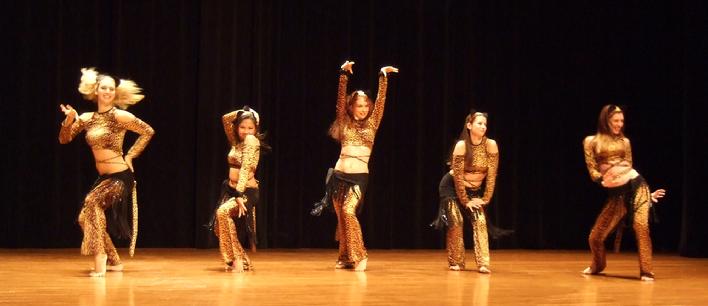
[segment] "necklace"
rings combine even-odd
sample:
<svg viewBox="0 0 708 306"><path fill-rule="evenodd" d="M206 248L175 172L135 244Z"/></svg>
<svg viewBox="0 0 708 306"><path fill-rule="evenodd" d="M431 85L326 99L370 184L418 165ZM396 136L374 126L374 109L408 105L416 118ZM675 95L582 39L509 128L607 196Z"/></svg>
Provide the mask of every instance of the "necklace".
<svg viewBox="0 0 708 306"><path fill-rule="evenodd" d="M98 114L104 114L109 112L115 108L115 106L114 106L109 109L105 111L101 112L97 111Z"/></svg>
<svg viewBox="0 0 708 306"><path fill-rule="evenodd" d="M483 136L479 143L478 144L474 144L474 143L471 138L470 136L470 142L472 146L478 146L484 143L486 138L486 137Z"/></svg>

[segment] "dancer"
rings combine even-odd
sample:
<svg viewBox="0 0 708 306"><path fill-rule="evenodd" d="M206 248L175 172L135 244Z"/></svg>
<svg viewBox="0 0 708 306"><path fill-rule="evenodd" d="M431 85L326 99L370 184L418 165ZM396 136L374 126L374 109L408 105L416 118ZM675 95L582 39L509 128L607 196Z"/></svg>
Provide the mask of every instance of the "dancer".
<svg viewBox="0 0 708 306"><path fill-rule="evenodd" d="M665 195L665 190L659 189L652 193L643 177L633 168L631 147L629 139L623 134L624 120L624 111L616 105L607 105L602 108L598 121L597 134L586 137L583 142L585 161L592 180L598 183L608 191L608 198L589 235L589 243L593 257L591 265L584 270L583 274L598 274L606 268L606 261L604 241L613 229L617 228L617 237L614 248L618 249L623 225L617 226L621 223L632 224L636 237L639 255L640 279L644 281L654 281L654 275L652 265L652 245L649 230L649 211L652 205Z"/></svg>
<svg viewBox="0 0 708 306"><path fill-rule="evenodd" d="M332 124L329 131L330 136L342 144L339 158L332 173L328 178L326 195L316 206L312 213L316 215L320 214L322 209L333 206L337 217L336 239L339 243L339 256L335 266L336 269L353 269L357 271L366 271L368 256L364 243L360 226L357 216L368 184L368 164L374 143L375 136L383 117L389 73L398 72L397 68L390 66L381 67L379 75L378 91L375 103L372 103L371 98L360 89L347 95L347 84L350 77L353 73L352 67L355 62L345 61L340 71L336 112L336 119Z"/></svg>
<svg viewBox="0 0 708 306"><path fill-rule="evenodd" d="M226 266L226 271L232 271L241 272L254 269L251 262L240 243L237 229L246 231L252 252L256 250L256 205L259 199L259 187L255 175L260 157L261 143L264 137L259 131L260 116L256 111L244 105L244 108L224 114L222 118L223 127L231 148L227 156L229 168L229 178L222 183L221 195L219 199L219 205L216 210L213 225L214 234L219 238L220 251Z"/></svg>
<svg viewBox="0 0 708 306"><path fill-rule="evenodd" d="M472 225L473 233L475 259L479 273L491 273L487 225L486 206L490 203L495 187L499 156L497 142L486 137L487 125L487 113L471 111L466 117L463 129L453 151L451 159L451 170L442 177L439 186L440 207L438 218L431 224L437 228L447 225L446 242L449 270L458 271L465 268L465 250L463 237L464 219L468 219Z"/></svg>
<svg viewBox="0 0 708 306"><path fill-rule="evenodd" d="M140 94L141 89L131 80L119 80L117 86L114 78L105 74L99 74L94 68L82 68L82 75L78 90L84 98L97 103L97 111L84 113L79 116L73 106L60 104L60 108L66 117L62 123L59 135L59 143L64 144L69 143L81 131L86 130L86 140L91 148L99 176L86 196L78 220L83 232L83 240L81 246L81 255L94 255L94 269L89 276L98 277L104 276L107 269L113 271L123 271L123 265L108 232L119 238L130 238L130 257L134 255L138 226L137 196L134 175L133 160L142 153L154 134L154 130L146 123L124 109L142 100L144 96ZM123 141L127 129L140 135L128 152L123 155ZM132 231L128 223L128 207L132 201ZM107 226L105 211L110 208L112 213Z"/></svg>

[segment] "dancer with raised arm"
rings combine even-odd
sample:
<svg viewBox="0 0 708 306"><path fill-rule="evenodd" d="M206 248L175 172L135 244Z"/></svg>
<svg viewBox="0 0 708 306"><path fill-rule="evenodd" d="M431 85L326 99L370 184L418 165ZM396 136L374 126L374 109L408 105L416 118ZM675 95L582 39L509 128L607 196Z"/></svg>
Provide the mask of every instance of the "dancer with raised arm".
<svg viewBox="0 0 708 306"><path fill-rule="evenodd" d="M368 95L359 89L347 95L347 87L348 81L352 74L354 62L350 61L345 61L340 70L336 112L336 118L329 130L329 135L341 144L340 156L327 183L327 193L321 202L317 203L313 213L317 215L326 207L333 206L337 217L336 239L339 243L339 256L335 266L336 269L353 269L357 271L366 271L368 256L364 243L360 225L357 216L367 187L369 170L368 165L376 134L381 122L384 112L389 73L399 72L397 68L390 66L380 68L377 97L374 104Z"/></svg>

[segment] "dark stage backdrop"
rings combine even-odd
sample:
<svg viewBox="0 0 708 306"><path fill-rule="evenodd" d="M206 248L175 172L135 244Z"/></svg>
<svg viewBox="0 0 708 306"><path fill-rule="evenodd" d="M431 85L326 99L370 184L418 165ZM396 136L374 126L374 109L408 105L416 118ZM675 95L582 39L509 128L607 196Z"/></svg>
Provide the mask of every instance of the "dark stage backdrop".
<svg viewBox="0 0 708 306"><path fill-rule="evenodd" d="M81 233L75 219L84 196L96 176L90 151L81 136L68 146L57 143L59 123L63 118L58 103L71 103L81 112L95 110L94 104L82 100L76 89L82 67L94 66L104 72L135 80L145 91L147 99L129 110L156 128L156 135L148 148L135 163L141 209L139 247L214 247L214 236L200 226L208 219L226 173L227 144L219 116L246 103L259 111L273 151L262 157L258 173L263 197L257 215L261 248L334 247L334 216L315 218L307 214L311 204L322 196L325 171L336 162L339 146L325 134L334 116L338 68L345 59L356 61L350 88L376 89L377 70L384 65L398 66L401 72L390 77L388 100L370 163L370 185L360 219L368 248L443 248L443 235L427 226L437 213L437 183L446 170L445 160L471 106L490 113L489 136L499 142L501 157L497 189L489 212L492 222L501 227L515 229L515 235L492 243L492 248L587 249L587 236L606 194L590 180L584 165L581 143L584 136L594 133L600 107L608 102L626 106L626 133L632 139L635 165L653 188L667 188L668 194L657 210L661 222L652 226L655 249L693 256L708 256L705 159L706 61L705 4L689 2L649 3L642 1L602 4L595 1L563 1L552 4L522 4L513 1L28 1L3 4L5 47L1 121L4 140L0 247L79 247ZM623 247L634 249L631 237Z"/></svg>

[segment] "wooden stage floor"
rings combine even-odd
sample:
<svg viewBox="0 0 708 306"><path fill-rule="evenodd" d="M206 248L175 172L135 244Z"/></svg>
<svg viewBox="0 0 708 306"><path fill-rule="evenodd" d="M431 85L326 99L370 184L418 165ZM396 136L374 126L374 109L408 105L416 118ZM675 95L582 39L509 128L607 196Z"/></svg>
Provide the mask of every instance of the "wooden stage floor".
<svg viewBox="0 0 708 306"><path fill-rule="evenodd" d="M657 278L655 282L638 281L638 265L636 253L608 254L608 267L604 276L583 276L579 272L589 264L590 254L584 251L491 250L493 275L483 275L473 271L452 272L447 270L445 250L369 250L369 270L365 273L333 269L336 250L309 249L291 250L263 250L251 255L256 270L243 273L224 272L216 249L138 249L135 259L124 258L125 272L109 272L105 278L88 278L90 258L78 255L78 249L0 249L0 304L21 305L237 305L478 305L567 304L578 305L708 305L708 259L695 259L655 253L654 264ZM472 252L467 250L468 264L473 263ZM120 254L127 257L125 250L120 250Z"/></svg>

